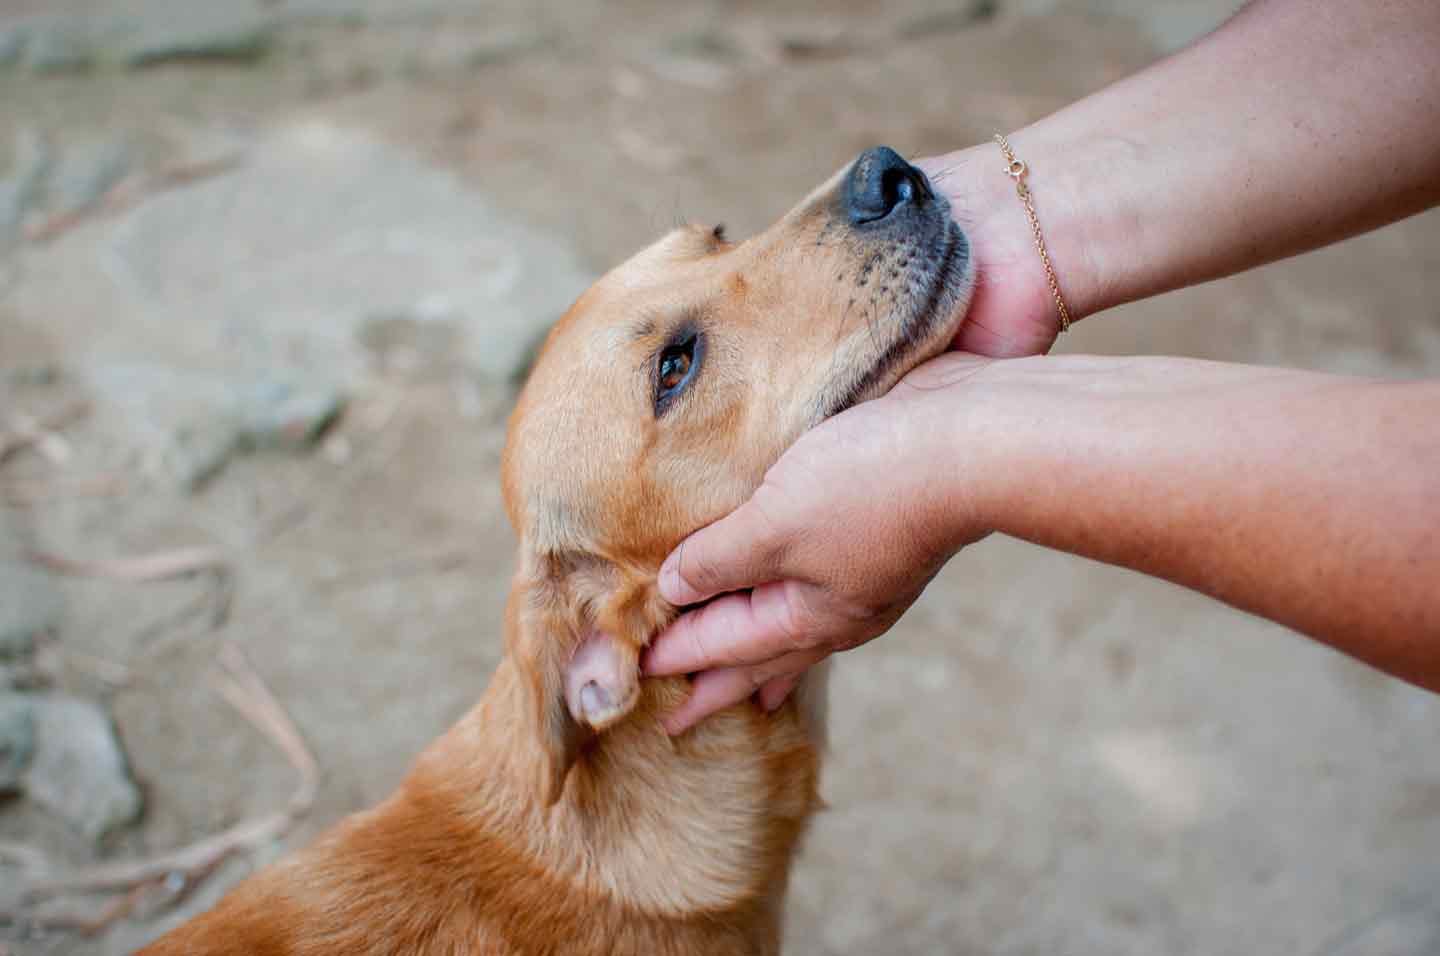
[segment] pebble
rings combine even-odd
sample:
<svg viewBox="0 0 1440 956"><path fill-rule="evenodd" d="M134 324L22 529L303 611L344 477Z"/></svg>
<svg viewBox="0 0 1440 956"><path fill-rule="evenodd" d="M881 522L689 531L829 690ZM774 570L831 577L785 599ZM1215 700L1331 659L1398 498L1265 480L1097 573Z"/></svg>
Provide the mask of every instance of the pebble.
<svg viewBox="0 0 1440 956"><path fill-rule="evenodd" d="M235 62L254 62L264 57L271 49L275 36L275 25L272 19L259 13L233 9L233 5L192 3L176 5L172 15L161 16L153 12L121 29L117 52L120 62L131 68L150 66L172 61L221 60Z"/></svg>
<svg viewBox="0 0 1440 956"><path fill-rule="evenodd" d="M301 452L310 450L343 412L347 399L338 389L311 384L299 385L287 382L268 381L257 383L240 391L239 402L243 440L246 447L261 450L275 450Z"/></svg>
<svg viewBox="0 0 1440 956"><path fill-rule="evenodd" d="M67 821L89 839L98 840L115 829L136 821L143 807L142 796L130 776L128 764L109 716L94 702L60 694L22 694L32 705L34 725L34 750L20 786L29 799Z"/></svg>

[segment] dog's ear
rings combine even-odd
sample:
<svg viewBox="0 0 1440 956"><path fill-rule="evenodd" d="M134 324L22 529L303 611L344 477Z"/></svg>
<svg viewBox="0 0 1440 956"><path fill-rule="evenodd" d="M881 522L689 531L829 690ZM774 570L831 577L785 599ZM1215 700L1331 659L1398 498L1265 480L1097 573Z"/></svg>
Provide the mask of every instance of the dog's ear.
<svg viewBox="0 0 1440 956"><path fill-rule="evenodd" d="M518 670L527 700L526 717L541 754L538 791L546 806L559 801L567 776L587 738L624 719L639 699L639 654L674 614L674 609L659 597L654 573L624 568L598 557L568 553L548 553L524 557L507 608L507 651Z"/></svg>

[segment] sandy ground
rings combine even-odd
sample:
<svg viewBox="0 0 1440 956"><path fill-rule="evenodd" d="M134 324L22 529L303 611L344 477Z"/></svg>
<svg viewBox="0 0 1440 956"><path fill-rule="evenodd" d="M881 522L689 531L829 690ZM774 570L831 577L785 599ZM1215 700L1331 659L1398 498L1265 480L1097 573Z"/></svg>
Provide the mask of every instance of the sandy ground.
<svg viewBox="0 0 1440 956"><path fill-rule="evenodd" d="M793 954L1422 954L1440 952L1440 702L1276 628L1160 582L998 538L959 555L889 637L842 660L832 689L833 755L825 773L827 801L795 877L787 931ZM105 132L126 136L148 160L215 133L253 143L300 128L366 136L454 175L506 215L564 240L592 270L612 265L678 219L724 220L738 236L761 227L860 149L882 141L913 155L953 148L1021 124L1130 72L1224 16L1226 4L1003 3L992 17L957 16L936 3L514 3L461 14L435 3L360 4L370 18L293 25L265 64L36 77L0 73L0 156L25 126L67 143ZM391 790L415 752L475 700L495 659L513 541L499 506L495 475L510 391L453 373L369 378L339 430L351 454L242 458L194 497L140 483L118 501L57 500L9 511L11 533L59 552L120 555L198 543L226 548L238 564L233 614L222 635L183 625L154 652L139 626L191 600L203 581L138 586L66 579L60 684L111 706L149 807L142 823L106 841L98 854L117 859L168 848L284 803L295 781L287 762L223 702L208 679L221 638L241 644L316 751L325 772L315 808L285 841L289 847ZM1064 351L1178 354L1395 377L1440 373L1440 219L1434 213L1326 251L1091 319L1061 343ZM127 334L98 279L68 281L65 299L38 291L120 223L96 223L15 254L0 301L0 369L67 360ZM10 953L125 953L281 849L223 867L174 913L121 922L101 937L0 935ZM0 839L23 841L74 864L97 850L35 807L0 803ZM125 661L136 671L128 686L108 689L81 660ZM108 9L102 2L8 2L7 15ZM46 479L55 467L33 456L7 466L7 477ZM189 233L175 238L200 258L232 237ZM72 433L76 446L107 442L105 417ZM152 361L180 355L190 333L176 324L174 351L157 344Z"/></svg>

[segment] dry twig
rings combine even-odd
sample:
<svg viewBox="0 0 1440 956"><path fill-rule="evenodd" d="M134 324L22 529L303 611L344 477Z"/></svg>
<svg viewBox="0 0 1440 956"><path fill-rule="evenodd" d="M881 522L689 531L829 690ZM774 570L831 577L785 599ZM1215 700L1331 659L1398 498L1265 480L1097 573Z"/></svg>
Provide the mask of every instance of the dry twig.
<svg viewBox="0 0 1440 956"><path fill-rule="evenodd" d="M117 475L100 475L90 477L67 479L56 478L11 480L0 484L0 505L19 508L78 498L98 498L120 496L127 490L123 478Z"/></svg>
<svg viewBox="0 0 1440 956"><path fill-rule="evenodd" d="M74 929L92 935L128 914L146 893L163 889L178 894L201 881L235 853L253 851L281 837L312 808L319 784L319 765L290 716L236 646L227 642L218 658L221 670L215 681L218 690L235 709L282 751L300 777L298 784L286 806L272 813L245 820L228 829L173 851L142 859L99 864L26 882L21 897L28 905L69 895L96 892L113 894L96 915L73 909L15 914L0 913L0 919L52 928ZM25 854L33 864L38 857L31 851Z"/></svg>
<svg viewBox="0 0 1440 956"><path fill-rule="evenodd" d="M219 158L178 163L161 170L153 175L132 176L115 184L97 202L70 212L58 214L27 228L25 232L26 238L35 242L50 242L91 218L112 216L132 207L151 195L225 173L237 167L242 159L237 153Z"/></svg>
<svg viewBox="0 0 1440 956"><path fill-rule="evenodd" d="M73 559L37 551L29 551L29 559L55 573L72 576L106 578L138 583L168 580L202 572L227 573L230 564L222 553L213 548L197 547L154 553L136 557L112 559Z"/></svg>
<svg viewBox="0 0 1440 956"><path fill-rule="evenodd" d="M7 434L0 434L0 464L21 450L36 445L40 445L55 437L56 432L87 414L91 407L89 402L81 400L69 403L50 415L39 419L34 419L27 416L13 416L10 425L11 431Z"/></svg>

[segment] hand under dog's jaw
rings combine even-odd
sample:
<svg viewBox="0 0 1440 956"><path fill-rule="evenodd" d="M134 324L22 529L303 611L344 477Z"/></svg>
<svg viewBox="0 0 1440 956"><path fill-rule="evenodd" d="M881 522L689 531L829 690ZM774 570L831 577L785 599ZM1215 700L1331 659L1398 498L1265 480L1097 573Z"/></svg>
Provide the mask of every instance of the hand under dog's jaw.
<svg viewBox="0 0 1440 956"><path fill-rule="evenodd" d="M613 727L636 710L641 695L636 658L674 613L655 588L654 571L685 536L731 512L753 493L769 467L805 432L833 413L883 394L910 369L945 350L962 320L975 279L968 240L924 174L892 150L877 146L831 177L770 228L739 243L700 225L678 228L601 278L557 324L537 360L514 412L504 466L507 511L523 542L511 652L531 678L536 733L547 757L541 788L556 799L585 734Z"/></svg>
<svg viewBox="0 0 1440 956"><path fill-rule="evenodd" d="M870 367L856 372L852 382L821 408L817 421L837 414L852 406L882 395L919 362L943 349L945 340L939 333L953 336L953 316L964 311L973 281L968 240L958 226L949 220L949 208L944 199L936 199L939 215L944 218L931 235L913 241L919 247L913 256L905 255L901 260L910 266L903 275L908 294L896 303L897 316L888 346L883 349Z"/></svg>

